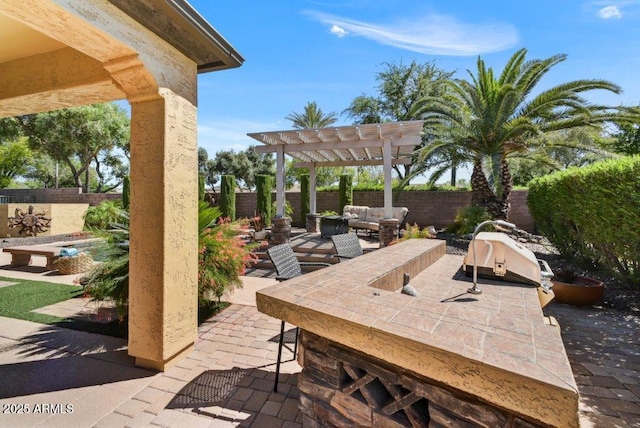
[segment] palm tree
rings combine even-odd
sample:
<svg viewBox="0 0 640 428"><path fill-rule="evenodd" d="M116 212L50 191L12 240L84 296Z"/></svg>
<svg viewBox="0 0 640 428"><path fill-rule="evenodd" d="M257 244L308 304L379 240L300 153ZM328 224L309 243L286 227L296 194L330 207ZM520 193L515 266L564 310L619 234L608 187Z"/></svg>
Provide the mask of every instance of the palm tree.
<svg viewBox="0 0 640 428"><path fill-rule="evenodd" d="M603 80L577 80L563 83L532 96L533 91L543 76L553 67L566 59L566 55L562 54L543 59L526 60L527 49L521 49L510 58L500 76L496 77L492 69L487 67L480 57L477 62L477 73L475 77L469 70L470 80L457 80L449 83L451 90L439 98L424 98L421 106L423 118L429 123L451 131L448 138L445 133L422 149L422 156L426 157L444 147L458 146L468 153L473 163L471 182L473 194L472 204L485 207L494 218L507 219L512 181L507 159L511 156L525 153L531 148L533 138L549 132L578 127L598 125L611 120L633 120L632 110L591 104L580 95L584 92L599 89L619 94L622 89L613 83Z"/></svg>
<svg viewBox="0 0 640 428"><path fill-rule="evenodd" d="M293 112L284 118L292 122L294 128L298 129L321 128L329 126L338 121L336 113L332 112L325 115L317 105L315 101L313 102L308 102L304 109L304 113L301 114Z"/></svg>

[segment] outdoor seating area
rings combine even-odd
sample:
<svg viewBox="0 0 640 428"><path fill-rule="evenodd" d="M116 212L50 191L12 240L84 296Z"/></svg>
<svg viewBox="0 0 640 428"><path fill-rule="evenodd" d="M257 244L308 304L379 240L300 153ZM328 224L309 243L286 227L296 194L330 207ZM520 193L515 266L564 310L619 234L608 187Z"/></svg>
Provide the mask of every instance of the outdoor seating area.
<svg viewBox="0 0 640 428"><path fill-rule="evenodd" d="M4 346L0 349L1 373L6 367L5 379L21 379L36 366L65 376L52 376L50 381L39 384L9 381L0 386L0 396L33 405L46 402L61 402L73 406L74 414L1 415L3 424L30 426L46 421L47 425L64 424L76 426L131 426L156 424L208 426L216 422L230 426L260 426L291 427L303 425L303 416L299 409L299 373L301 368L288 352L282 356L277 392L273 392L280 333L283 332L283 345L293 350L295 346L295 326L282 330L282 321L260 313L247 296L276 283L274 270L262 269L243 276L244 288L223 298L232 302L230 307L199 327L199 338L195 350L174 368L164 373L135 368L131 357L126 356L126 340L0 317L0 340ZM562 330L564 344L580 395L580 417L583 424L593 423L597 426L630 426L640 419L638 402L634 400L639 372L631 357L637 353L623 316L596 308L578 308L551 302L545 309L545 315L552 316ZM339 253L335 240L354 238L355 233L337 235L330 241L300 232L294 234L291 242L295 247L330 253ZM45 312L53 313L86 311L89 306L86 300L49 308ZM1 276L18 275L72 281L72 276L47 277L45 273L27 273L8 269ZM375 243L360 236L358 241L376 254ZM422 294L421 281L414 274L412 282ZM5 267L9 262L9 253L5 253ZM36 262L45 265L43 257ZM73 365L73 369L66 369L66 364ZM585 348L590 350L586 359Z"/></svg>
<svg viewBox="0 0 640 428"><path fill-rule="evenodd" d="M562 4L550 15L543 5L477 6L379 2L290 4L209 2L203 0L9 1L0 2L0 136L0 427L399 428L403 427L640 428L640 224L638 215L640 156L640 86L630 77L638 47L633 43L640 2ZM292 56L291 40L315 54ZM246 72L234 73L246 60L235 44L248 53ZM264 21L279 31L260 31ZM213 24L223 23L224 36Z"/></svg>
<svg viewBox="0 0 640 428"><path fill-rule="evenodd" d="M343 217L348 218L348 226L357 230L364 230L370 233L373 232L378 232L380 229L380 220L385 218L383 207L375 207L348 205L345 205L343 211ZM405 207L392 207L392 218L397 219L399 223L398 231L403 229L409 209Z"/></svg>

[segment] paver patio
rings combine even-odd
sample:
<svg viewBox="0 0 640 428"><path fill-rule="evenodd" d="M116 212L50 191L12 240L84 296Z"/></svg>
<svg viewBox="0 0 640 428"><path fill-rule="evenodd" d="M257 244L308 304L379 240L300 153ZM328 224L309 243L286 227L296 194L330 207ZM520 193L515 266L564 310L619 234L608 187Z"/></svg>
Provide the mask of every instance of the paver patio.
<svg viewBox="0 0 640 428"><path fill-rule="evenodd" d="M272 391L280 321L257 312L250 296L257 288L275 283L271 278L247 278L244 290L231 299L238 302L199 327L199 338L194 352L164 374L133 367L132 359L127 355L125 340L0 317L0 404L3 409L18 410L8 405L29 404L30 414L0 413L0 426L21 427L62 427L183 426L222 427L243 426L266 427L300 427L301 417L298 410L297 372L301 369L294 360L282 365L281 383L278 394ZM561 326L563 338L581 396L580 416L582 427L640 427L640 321L638 317L595 308L578 308L552 303L545 310L545 314L554 316ZM64 410L68 404L73 406L73 413L50 413ZM10 276L11 271L2 271L1 276Z"/></svg>

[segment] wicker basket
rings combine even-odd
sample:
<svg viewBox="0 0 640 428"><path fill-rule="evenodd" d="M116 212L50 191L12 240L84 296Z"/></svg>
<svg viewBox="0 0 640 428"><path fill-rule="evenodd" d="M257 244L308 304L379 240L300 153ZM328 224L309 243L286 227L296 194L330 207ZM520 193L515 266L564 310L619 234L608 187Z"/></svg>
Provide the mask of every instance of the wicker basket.
<svg viewBox="0 0 640 428"><path fill-rule="evenodd" d="M92 256L88 253L81 253L75 256L65 257L61 257L57 259L56 264L58 269L58 273L64 275L75 274L85 272L89 270L93 267L93 261Z"/></svg>

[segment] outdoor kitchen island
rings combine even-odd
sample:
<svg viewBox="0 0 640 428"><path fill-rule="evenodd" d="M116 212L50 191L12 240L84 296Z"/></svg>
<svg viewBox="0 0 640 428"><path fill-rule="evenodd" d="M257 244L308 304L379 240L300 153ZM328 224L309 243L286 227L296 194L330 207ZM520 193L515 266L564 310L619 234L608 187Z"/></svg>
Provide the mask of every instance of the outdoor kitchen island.
<svg viewBox="0 0 640 428"><path fill-rule="evenodd" d="M303 426L475 426L508 427L547 426L578 427L578 392L557 325L543 315L535 287L488 280L481 280L482 295L466 294L471 282L461 271L462 257L446 255L443 240L411 239L256 292L259 311L301 327L299 361L303 369L298 380ZM400 293L405 272L411 275L410 285L417 289L417 298Z"/></svg>

